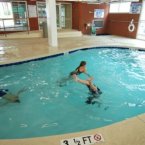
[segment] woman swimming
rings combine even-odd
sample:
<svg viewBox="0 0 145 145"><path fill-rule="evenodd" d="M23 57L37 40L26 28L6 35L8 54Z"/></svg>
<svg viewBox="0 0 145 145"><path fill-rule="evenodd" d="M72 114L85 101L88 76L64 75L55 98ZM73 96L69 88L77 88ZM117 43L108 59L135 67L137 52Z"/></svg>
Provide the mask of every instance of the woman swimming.
<svg viewBox="0 0 145 145"><path fill-rule="evenodd" d="M87 73L86 72L86 61L81 61L79 66L73 71L71 72L69 76L64 78L59 81L59 86L65 86L67 81L74 79L76 82L79 82L86 85L87 84L89 83L85 80L82 80L78 78L78 74L79 76L82 72L83 73L90 77L91 76Z"/></svg>
<svg viewBox="0 0 145 145"><path fill-rule="evenodd" d="M86 71L86 61L81 61L79 66L73 71L69 74L72 75L78 75L82 73L83 73L90 77L90 76Z"/></svg>
<svg viewBox="0 0 145 145"><path fill-rule="evenodd" d="M60 81L59 82L59 86L63 86L67 84L65 83L72 78L77 82L81 83L87 86L90 92L93 93L91 92L97 93L98 91L97 87L92 83L93 78L86 72L86 61L81 61L79 66L73 71L70 73L69 77L66 78ZM86 74L89 78L87 80L83 80L78 77L78 75L82 74L82 73Z"/></svg>
<svg viewBox="0 0 145 145"><path fill-rule="evenodd" d="M73 71L70 73L70 75L75 81L85 84L87 83L86 80L82 80L78 78L78 74L79 75L82 73L86 74L89 78L90 76L86 71L86 61L81 61L79 66Z"/></svg>
<svg viewBox="0 0 145 145"><path fill-rule="evenodd" d="M88 87L90 92L93 93L91 92L96 93L98 92L98 88L92 83L93 78L86 72L86 61L81 61L80 64L75 70L70 73L70 75L75 81L83 84L87 86ZM78 75L80 75L82 73L86 74L89 78L87 80L83 80L79 78L78 79Z"/></svg>

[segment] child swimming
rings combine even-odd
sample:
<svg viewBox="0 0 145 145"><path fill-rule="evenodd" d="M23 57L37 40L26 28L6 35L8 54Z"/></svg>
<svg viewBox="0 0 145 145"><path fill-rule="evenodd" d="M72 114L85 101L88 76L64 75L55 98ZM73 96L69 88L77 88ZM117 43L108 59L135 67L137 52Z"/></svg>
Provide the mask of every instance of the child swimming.
<svg viewBox="0 0 145 145"><path fill-rule="evenodd" d="M6 101L5 102L3 105L9 103L20 103L20 100L19 95L25 91L26 91L26 88L24 88L20 90L15 94L11 93L8 89L0 89L0 98Z"/></svg>

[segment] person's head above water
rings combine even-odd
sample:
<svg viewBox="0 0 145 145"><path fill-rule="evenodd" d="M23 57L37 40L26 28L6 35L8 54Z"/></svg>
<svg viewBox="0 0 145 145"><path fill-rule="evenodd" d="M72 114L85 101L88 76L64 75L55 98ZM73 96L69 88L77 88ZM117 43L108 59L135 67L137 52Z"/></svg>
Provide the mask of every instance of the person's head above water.
<svg viewBox="0 0 145 145"><path fill-rule="evenodd" d="M86 61L81 61L79 66L83 66L86 65Z"/></svg>

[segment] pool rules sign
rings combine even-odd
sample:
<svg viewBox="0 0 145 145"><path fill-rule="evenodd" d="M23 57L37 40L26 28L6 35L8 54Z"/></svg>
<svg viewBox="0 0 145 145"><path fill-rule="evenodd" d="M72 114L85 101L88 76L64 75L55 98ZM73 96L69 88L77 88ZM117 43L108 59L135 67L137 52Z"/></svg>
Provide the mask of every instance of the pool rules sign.
<svg viewBox="0 0 145 145"><path fill-rule="evenodd" d="M88 135L79 137L76 137L68 139L61 140L61 145L89 145L101 142L105 141L104 140L101 134L96 134L92 135Z"/></svg>

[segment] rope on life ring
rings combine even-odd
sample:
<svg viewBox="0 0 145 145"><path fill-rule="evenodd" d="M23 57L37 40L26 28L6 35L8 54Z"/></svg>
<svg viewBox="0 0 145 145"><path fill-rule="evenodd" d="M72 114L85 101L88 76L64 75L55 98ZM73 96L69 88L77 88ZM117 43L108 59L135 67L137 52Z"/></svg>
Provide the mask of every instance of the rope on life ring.
<svg viewBox="0 0 145 145"><path fill-rule="evenodd" d="M135 26L133 22L135 20L132 19L128 27L129 32L133 32L135 30Z"/></svg>

